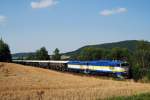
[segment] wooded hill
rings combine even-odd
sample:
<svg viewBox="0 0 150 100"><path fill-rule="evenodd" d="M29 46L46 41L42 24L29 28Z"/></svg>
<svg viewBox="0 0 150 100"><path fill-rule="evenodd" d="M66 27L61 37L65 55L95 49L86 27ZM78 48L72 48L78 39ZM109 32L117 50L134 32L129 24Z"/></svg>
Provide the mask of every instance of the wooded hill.
<svg viewBox="0 0 150 100"><path fill-rule="evenodd" d="M93 45L88 45L80 48L74 51L66 53L64 53L64 55L68 55L69 56L80 53L83 49L88 48L99 48L110 49L118 47L119 48L126 48L130 51L133 52L137 49L136 48L140 41L138 40L128 40L124 41L116 42L108 43ZM148 42L149 43L150 45L150 42Z"/></svg>

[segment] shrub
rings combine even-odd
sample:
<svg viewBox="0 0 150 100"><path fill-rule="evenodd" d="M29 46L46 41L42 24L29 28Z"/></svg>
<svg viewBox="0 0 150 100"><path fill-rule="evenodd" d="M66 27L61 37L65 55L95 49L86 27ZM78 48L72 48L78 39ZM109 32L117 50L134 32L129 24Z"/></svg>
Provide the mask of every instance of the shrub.
<svg viewBox="0 0 150 100"><path fill-rule="evenodd" d="M142 73L139 65L137 64L138 65L134 65L136 66L131 68L132 72L132 76L135 82L136 81L137 81L142 78Z"/></svg>

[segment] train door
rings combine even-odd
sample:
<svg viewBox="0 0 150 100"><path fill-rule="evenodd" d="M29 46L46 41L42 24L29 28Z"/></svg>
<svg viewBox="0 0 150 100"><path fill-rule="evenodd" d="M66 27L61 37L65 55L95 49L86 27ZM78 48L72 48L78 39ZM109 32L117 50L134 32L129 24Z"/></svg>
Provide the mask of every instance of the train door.
<svg viewBox="0 0 150 100"><path fill-rule="evenodd" d="M89 74L90 73L89 66L89 65L90 64L86 63L86 67L85 68L84 73Z"/></svg>

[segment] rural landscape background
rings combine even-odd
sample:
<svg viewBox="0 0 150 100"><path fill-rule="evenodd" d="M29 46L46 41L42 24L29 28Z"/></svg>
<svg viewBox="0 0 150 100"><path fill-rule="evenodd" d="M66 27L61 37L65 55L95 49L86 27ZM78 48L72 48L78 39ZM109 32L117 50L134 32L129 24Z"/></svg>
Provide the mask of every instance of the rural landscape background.
<svg viewBox="0 0 150 100"><path fill-rule="evenodd" d="M0 3L0 76L0 100L99 100L103 99L108 100L150 100L150 29L149 31L150 23L150 12L149 14L150 6L150 0L144 0L140 1L134 0L61 0L1 0ZM116 78L105 75L92 75L80 73L75 73L64 71L53 70L46 67L33 65L33 66L17 64L13 60L35 60L79 61L120 60L129 63L129 72L126 78L120 80Z"/></svg>

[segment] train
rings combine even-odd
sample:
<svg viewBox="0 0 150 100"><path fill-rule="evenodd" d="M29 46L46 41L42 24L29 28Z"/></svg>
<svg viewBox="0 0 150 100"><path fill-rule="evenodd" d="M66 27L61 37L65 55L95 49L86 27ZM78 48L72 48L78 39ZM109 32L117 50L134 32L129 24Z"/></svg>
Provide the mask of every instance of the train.
<svg viewBox="0 0 150 100"><path fill-rule="evenodd" d="M124 61L114 60L99 60L97 61L69 61L68 64L68 69L75 70L79 72L81 72L91 74L107 74L115 76L119 78L120 76L120 78L127 77L129 74L129 65L128 63Z"/></svg>
<svg viewBox="0 0 150 100"><path fill-rule="evenodd" d="M105 74L112 75L118 78L123 78L128 77L129 73L130 66L129 65L126 61L114 60L105 60L89 61L54 61L50 60L46 61L30 60L13 60L14 63L18 63L20 64L36 66L45 68L50 69L52 69L62 71L75 72L79 73L92 74Z"/></svg>

